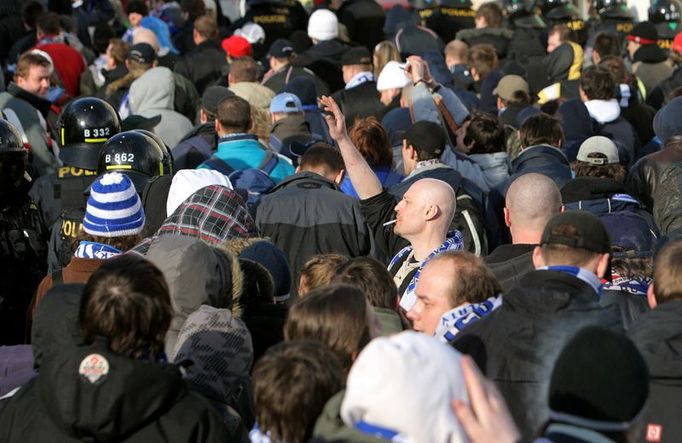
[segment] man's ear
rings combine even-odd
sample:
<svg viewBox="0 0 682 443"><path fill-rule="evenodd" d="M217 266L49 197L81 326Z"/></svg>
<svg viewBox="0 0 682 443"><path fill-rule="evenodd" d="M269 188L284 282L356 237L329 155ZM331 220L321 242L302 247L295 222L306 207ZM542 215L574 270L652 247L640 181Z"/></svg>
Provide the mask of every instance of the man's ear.
<svg viewBox="0 0 682 443"><path fill-rule="evenodd" d="M301 168L300 165L295 168L295 172L296 174L300 172L301 172Z"/></svg>
<svg viewBox="0 0 682 443"><path fill-rule="evenodd" d="M533 256L532 256L534 268L537 269L547 266L543 256L542 255L542 251L540 246L536 246L533 251Z"/></svg>
<svg viewBox="0 0 682 443"><path fill-rule="evenodd" d="M222 132L222 128L221 128L219 119L216 118L214 122L214 127L216 131L216 133L220 134Z"/></svg>
<svg viewBox="0 0 682 443"><path fill-rule="evenodd" d="M648 288L647 293L647 300L650 308L653 309L657 307L658 303L655 295L654 282L651 282Z"/></svg>
<svg viewBox="0 0 682 443"><path fill-rule="evenodd" d="M512 222L511 224L510 212L508 208L506 207L503 208L504 216L504 220L505 224L507 227L511 227Z"/></svg>
<svg viewBox="0 0 682 443"><path fill-rule="evenodd" d="M442 212L438 206L434 204L430 204L432 205L427 206L425 214L425 220L431 220L435 219L438 215L442 213Z"/></svg>
<svg viewBox="0 0 682 443"><path fill-rule="evenodd" d="M607 274L610 272L610 254L606 253L607 254L601 254L599 260L597 264L597 273L596 273L599 278L607 278L611 277Z"/></svg>
<svg viewBox="0 0 682 443"><path fill-rule="evenodd" d="M338 173L334 179L334 182L338 185L340 185L342 183L344 176L345 170L343 169L341 169Z"/></svg>

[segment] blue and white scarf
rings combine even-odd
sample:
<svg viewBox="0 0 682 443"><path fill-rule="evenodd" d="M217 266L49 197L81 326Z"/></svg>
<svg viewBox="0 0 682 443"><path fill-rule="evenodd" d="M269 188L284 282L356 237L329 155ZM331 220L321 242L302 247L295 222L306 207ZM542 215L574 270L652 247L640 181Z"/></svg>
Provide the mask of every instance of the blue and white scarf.
<svg viewBox="0 0 682 443"><path fill-rule="evenodd" d="M372 436L378 439L388 440L393 443L412 443L411 439L395 430L391 429L368 423L363 420L360 420L354 424L354 428L363 434Z"/></svg>
<svg viewBox="0 0 682 443"><path fill-rule="evenodd" d="M277 440L271 439L271 435L269 431L264 433L260 428L258 423L256 422L253 428L249 433L249 439L251 443L281 443Z"/></svg>
<svg viewBox="0 0 682 443"><path fill-rule="evenodd" d="M374 74L368 71L364 71L366 72L361 72L357 74L346 84L345 89L347 90L360 85L366 82L371 82L376 80Z"/></svg>
<svg viewBox="0 0 682 443"><path fill-rule="evenodd" d="M443 315L435 332L434 337L443 342L450 342L455 338L456 334L470 324L481 318L486 316L502 305L502 295L496 295L489 298L481 303L465 303L454 308Z"/></svg>
<svg viewBox="0 0 682 443"><path fill-rule="evenodd" d="M463 241L462 234L456 230L448 232L445 241L422 262L408 285L400 300L400 306L408 312L417 300L415 292L416 287L419 277L421 271L430 259L446 251L455 250L463 250ZM412 245L408 245L395 255L389 264L388 269L389 271L405 256L413 251Z"/></svg>
<svg viewBox="0 0 682 443"><path fill-rule="evenodd" d="M108 259L121 254L121 251L114 247L109 245L87 241L81 241L74 254L75 257L91 259Z"/></svg>
<svg viewBox="0 0 682 443"><path fill-rule="evenodd" d="M648 288L652 281L652 279L647 277L629 279L612 273L612 282L604 282L603 288L606 290L623 291L632 294L646 297L647 295Z"/></svg>
<svg viewBox="0 0 682 443"><path fill-rule="evenodd" d="M599 297L601 297L602 291L602 284L600 279L592 272L586 269L573 266L547 266L537 269L539 270L547 270L561 272L571 275L578 278L591 286Z"/></svg>

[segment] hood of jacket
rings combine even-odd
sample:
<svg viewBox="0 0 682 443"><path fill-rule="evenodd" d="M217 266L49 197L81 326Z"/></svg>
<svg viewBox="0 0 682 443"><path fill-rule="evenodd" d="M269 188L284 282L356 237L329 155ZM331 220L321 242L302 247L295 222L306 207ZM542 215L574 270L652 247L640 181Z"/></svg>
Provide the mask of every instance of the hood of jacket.
<svg viewBox="0 0 682 443"><path fill-rule="evenodd" d="M250 368L253 361L253 349L251 336L245 324L239 319L234 317L230 310L203 305L187 317L178 335L173 358L176 363L190 360L193 364L185 369L184 378L194 390L199 392L208 398L229 405L234 404L233 398L248 381Z"/></svg>
<svg viewBox="0 0 682 443"><path fill-rule="evenodd" d="M293 135L305 135L310 136L311 132L310 125L303 115L298 115L294 114L286 117L276 122L272 127L271 134L275 134L280 140Z"/></svg>
<svg viewBox="0 0 682 443"><path fill-rule="evenodd" d="M642 62L642 63L653 64L665 62L669 58L666 54L663 49L656 44L649 44L647 45L643 45L634 53L633 58L633 63Z"/></svg>
<svg viewBox="0 0 682 443"><path fill-rule="evenodd" d="M550 167L559 166L567 168L568 175L570 176L570 164L565 154L558 148L548 145L535 145L523 149L517 158L513 160L511 170L512 174L530 169L536 170L539 169L541 170L546 166Z"/></svg>
<svg viewBox="0 0 682 443"><path fill-rule="evenodd" d="M170 356L174 348L177 335L188 316L204 304L219 308L231 309L239 304L243 286L243 275L236 257L224 250L213 247L193 237L174 235L166 235L154 239L150 244L145 258L155 264L163 273L168 284L174 308L174 315L166 337L166 351Z"/></svg>
<svg viewBox="0 0 682 443"><path fill-rule="evenodd" d="M584 102L585 107L586 107L591 118L602 124L611 122L617 119L620 115L621 109L617 99L612 99L608 100L591 100Z"/></svg>
<svg viewBox="0 0 682 443"><path fill-rule="evenodd" d="M582 200L588 200L600 198L609 198L615 194L624 193L625 189L624 184L620 182L611 179L594 177L578 177L566 183L561 189L562 202L566 203L570 203Z"/></svg>
<svg viewBox="0 0 682 443"><path fill-rule="evenodd" d="M545 62L548 78L553 83L562 80L576 80L580 78L583 58L583 53L582 49L579 45L572 42L565 42L558 47L550 54L545 58Z"/></svg>
<svg viewBox="0 0 682 443"><path fill-rule="evenodd" d="M216 245L234 237L250 237L256 235L257 229L254 221L248 210L242 197L235 191L219 185L212 185L200 189L183 202L164 222L153 237L144 240L131 251L145 256L151 242L156 238L167 235L176 235L194 237L210 244Z"/></svg>
<svg viewBox="0 0 682 443"><path fill-rule="evenodd" d="M91 438L96 441L111 441L124 435L130 434L152 422L162 415L188 392L179 370L175 366L149 361L131 359L112 353L103 341L96 341L93 345L62 349L43 365L36 383L37 394L53 422L66 432L76 438Z"/></svg>
<svg viewBox="0 0 682 443"><path fill-rule="evenodd" d="M132 113L139 114L149 110L174 110L175 88L175 83L173 71L165 67L156 67L147 71L133 82L130 87L129 96L129 101Z"/></svg>
<svg viewBox="0 0 682 443"><path fill-rule="evenodd" d="M419 18L400 5L396 5L387 11L383 29L384 33L392 40L396 33L405 26L415 26L419 24Z"/></svg>
<svg viewBox="0 0 682 443"><path fill-rule="evenodd" d="M579 99L570 99L561 104L557 112L563 123L564 134L567 141L580 141L592 135L594 130L592 120L589 111L583 102Z"/></svg>
<svg viewBox="0 0 682 443"><path fill-rule="evenodd" d="M348 51L349 46L336 39L332 40L321 41L316 44L300 55L301 59L300 62L305 63L311 63L317 61L324 61L336 65L340 65L340 61L343 54Z"/></svg>
<svg viewBox="0 0 682 443"><path fill-rule="evenodd" d="M336 184L324 177L316 173L307 171L303 171L286 178L270 191L271 193L283 188L291 186L295 186L306 189L326 187L332 189L339 190L339 188Z"/></svg>
<svg viewBox="0 0 682 443"><path fill-rule="evenodd" d="M682 301L670 301L660 304L654 309L642 315L631 327L628 334L640 351L648 365L651 377L658 379L682 379Z"/></svg>

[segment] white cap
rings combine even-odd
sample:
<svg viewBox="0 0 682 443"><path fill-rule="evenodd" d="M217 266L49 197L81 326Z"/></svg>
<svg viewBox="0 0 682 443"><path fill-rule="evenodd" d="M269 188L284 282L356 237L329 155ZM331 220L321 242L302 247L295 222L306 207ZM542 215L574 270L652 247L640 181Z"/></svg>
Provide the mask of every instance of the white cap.
<svg viewBox="0 0 682 443"><path fill-rule="evenodd" d="M382 91L390 89L400 89L407 85L411 80L406 75L404 69L405 64L401 64L395 61L389 61L384 67L378 76L377 85L377 90Z"/></svg>
<svg viewBox="0 0 682 443"><path fill-rule="evenodd" d="M615 164L619 163L619 158L618 149L615 143L609 138L602 136L593 136L588 138L581 144L576 158L580 161L598 165ZM602 154L599 156L589 157L589 154L595 154L593 153Z"/></svg>
<svg viewBox="0 0 682 443"><path fill-rule="evenodd" d="M396 432L407 441L418 443L446 442L453 443L467 442L466 436L452 410L451 404L454 399L467 401L468 397L460 365L461 355L451 347L426 334L410 331L406 331L395 335L373 339L361 352L349 372L345 394L340 413L345 424L351 428L359 421Z"/></svg>
<svg viewBox="0 0 682 443"><path fill-rule="evenodd" d="M252 22L248 22L242 27L234 31L234 35L238 35L244 38L252 44L261 43L265 40L265 32L263 28L259 25Z"/></svg>
<svg viewBox="0 0 682 443"><path fill-rule="evenodd" d="M338 20L336 16L332 11L325 9L318 9L309 17L308 26L308 35L311 39L315 39L321 41L331 40L338 37Z"/></svg>
<svg viewBox="0 0 682 443"><path fill-rule="evenodd" d="M207 169L198 169L194 170L188 169L184 169L177 172L172 180L167 200L167 216L170 216L183 202L197 191L205 187L213 185L218 185L233 189L233 187L228 177L218 171Z"/></svg>

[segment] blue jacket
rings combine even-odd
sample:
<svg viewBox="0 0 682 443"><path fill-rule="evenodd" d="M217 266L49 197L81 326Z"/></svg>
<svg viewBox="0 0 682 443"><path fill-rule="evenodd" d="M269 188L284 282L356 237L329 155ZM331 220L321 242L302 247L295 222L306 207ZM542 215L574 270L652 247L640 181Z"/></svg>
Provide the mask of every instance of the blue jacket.
<svg viewBox="0 0 682 443"><path fill-rule="evenodd" d="M220 138L217 150L214 155L227 163L236 170L243 170L251 168L258 168L265 157L267 148L261 144L256 136L251 134L240 133L238 134L231 134ZM292 164L284 156L278 156L279 160L277 165L269 175L277 183L278 183L295 172ZM211 169L207 164L203 163L197 169Z"/></svg>
<svg viewBox="0 0 682 443"><path fill-rule="evenodd" d="M569 162L565 154L559 149L549 145L537 145L523 149L517 158L512 162L511 175L502 185L500 190L504 197L508 188L515 179L522 175L529 173L539 173L545 175L553 180L560 189L567 182L573 178Z"/></svg>

